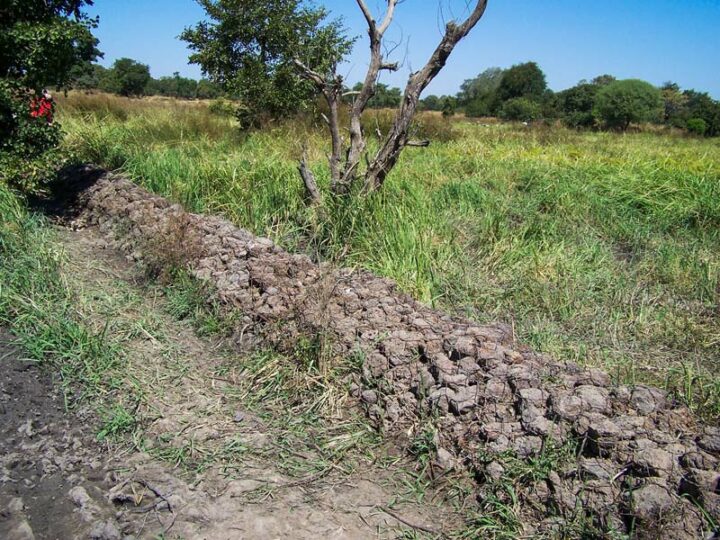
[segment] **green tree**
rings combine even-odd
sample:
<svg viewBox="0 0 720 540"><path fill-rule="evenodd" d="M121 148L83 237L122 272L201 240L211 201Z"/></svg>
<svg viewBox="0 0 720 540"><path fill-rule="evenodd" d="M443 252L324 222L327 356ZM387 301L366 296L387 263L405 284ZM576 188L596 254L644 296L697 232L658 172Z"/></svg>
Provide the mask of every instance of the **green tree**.
<svg viewBox="0 0 720 540"><path fill-rule="evenodd" d="M614 76L607 74L597 76L591 80L591 84L598 86L605 86L617 80Z"/></svg>
<svg viewBox="0 0 720 540"><path fill-rule="evenodd" d="M647 82L635 79L628 79L613 82L603 87L598 91L593 111L595 116L609 128L626 130L632 122L653 121L660 117L663 105L660 90Z"/></svg>
<svg viewBox="0 0 720 540"><path fill-rule="evenodd" d="M546 78L543 72L534 61L515 65L505 71L499 84L497 90L498 99L502 102L515 98L525 98L536 101L540 101L547 88Z"/></svg>
<svg viewBox="0 0 720 540"><path fill-rule="evenodd" d="M524 121L528 122L540 119L542 115L541 105L530 99L523 97L517 97L509 100L504 103L500 112L500 116L507 120L520 121Z"/></svg>
<svg viewBox="0 0 720 540"><path fill-rule="evenodd" d="M457 96L459 105L465 109L465 115L469 117L474 117L487 116L492 114L497 98L496 94L505 72L500 68L496 67L492 67L479 74L476 78L465 80L461 85L461 89Z"/></svg>
<svg viewBox="0 0 720 540"><path fill-rule="evenodd" d="M311 104L316 94L313 84L297 76L296 59L317 73L326 74L350 51L353 40L348 39L339 20L328 21L328 12L323 8L310 6L300 0L198 0L199 4L205 9L208 19L184 31L181 36L194 52L190 57L191 62L199 64L205 75L222 86L229 94L239 96L243 103L244 117L240 118L246 126L256 124L263 114L279 117L291 114Z"/></svg>
<svg viewBox="0 0 720 540"><path fill-rule="evenodd" d="M701 118L692 118L687 121L687 130L691 133L702 136L707 132L707 123Z"/></svg>
<svg viewBox="0 0 720 540"><path fill-rule="evenodd" d="M694 118L702 119L706 125L705 135L713 137L720 135L720 102L714 100L706 93L698 92L694 90L687 90L682 93L687 99L687 109L686 111L687 119Z"/></svg>
<svg viewBox="0 0 720 540"><path fill-rule="evenodd" d="M33 92L37 95L46 87L66 88L71 81L73 68L96 58L99 54L92 32L97 23L83 12L84 6L93 3L86 0L4 0L0 9L0 179L31 188L48 172L44 166L51 161L45 154L56 145L60 137L59 127L30 116L29 104Z"/></svg>
<svg viewBox="0 0 720 540"><path fill-rule="evenodd" d="M218 85L207 79L201 79L197 85L197 99L217 99L222 95L222 91Z"/></svg>
<svg viewBox="0 0 720 540"><path fill-rule="evenodd" d="M107 76L107 69L100 65L89 61L74 66L70 71L70 86L75 89L84 90L94 90L100 88L101 80Z"/></svg>
<svg viewBox="0 0 720 540"><path fill-rule="evenodd" d="M442 106L442 100L439 96L435 95L430 95L425 98L421 100L422 109L432 111L437 111L441 110Z"/></svg>
<svg viewBox="0 0 720 540"><path fill-rule="evenodd" d="M663 119L666 124L676 127L685 127L688 116L687 104L689 98L681 92L679 85L672 82L666 82L660 88L664 106Z"/></svg>
<svg viewBox="0 0 720 540"><path fill-rule="evenodd" d="M594 103L600 86L582 81L573 87L558 93L558 100L563 122L570 127L589 127L593 125L595 121L593 114Z"/></svg>
<svg viewBox="0 0 720 540"><path fill-rule="evenodd" d="M456 99L447 95L443 100L441 109L442 111L442 116L446 118L452 117L455 113L456 109Z"/></svg>
<svg viewBox="0 0 720 540"><path fill-rule="evenodd" d="M145 88L151 80L149 66L138 62L129 58L121 58L115 61L111 69L105 82L105 90L125 96L140 96L145 95Z"/></svg>

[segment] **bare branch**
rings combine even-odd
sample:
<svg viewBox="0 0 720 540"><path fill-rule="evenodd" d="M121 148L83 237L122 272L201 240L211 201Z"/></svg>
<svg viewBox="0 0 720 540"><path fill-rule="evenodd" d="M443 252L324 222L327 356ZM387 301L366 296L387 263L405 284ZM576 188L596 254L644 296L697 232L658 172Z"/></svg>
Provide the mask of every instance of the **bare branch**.
<svg viewBox="0 0 720 540"><path fill-rule="evenodd" d="M341 183L348 187L354 181L359 161L366 147L361 124L361 116L369 101L375 93L379 73L383 66L382 49L382 37L392 21L398 0L387 0L387 7L384 18L379 28L364 0L356 0L368 24L368 32L370 39L370 47L371 57L367 72L361 89L352 106L349 131L350 135L350 142L346 157Z"/></svg>
<svg viewBox="0 0 720 540"><path fill-rule="evenodd" d="M431 142L430 140L424 140L416 141L411 140L407 141L406 146L411 147L426 147L430 146Z"/></svg>
<svg viewBox="0 0 720 540"><path fill-rule="evenodd" d="M393 63L381 63L380 67L378 68L381 70L396 71L399 69L399 65L397 61Z"/></svg>
<svg viewBox="0 0 720 540"><path fill-rule="evenodd" d="M444 35L440 42L423 68L411 75L406 86L403 100L392 128L386 139L366 173L364 190L369 191L379 188L383 183L387 175L396 163L403 148L408 145L409 128L417 108L419 98L422 92L446 64L448 58L459 41L464 38L477 23L483 15L487 6L487 0L477 0L475 6L465 21L459 25L451 21L446 26Z"/></svg>
<svg viewBox="0 0 720 540"><path fill-rule="evenodd" d="M307 150L303 148L303 154L299 164L298 170L303 180L306 190L307 195L313 204L319 204L323 200L314 175L311 170L307 166Z"/></svg>
<svg viewBox="0 0 720 540"><path fill-rule="evenodd" d="M360 8L366 20L368 25L371 30L375 28L376 24L374 19L371 13L364 0L357 0L358 5Z"/></svg>
<svg viewBox="0 0 720 540"><path fill-rule="evenodd" d="M319 89L324 90L328 85L328 81L320 74L310 68L298 59L296 57L293 62L300 70L303 76L307 79L314 83Z"/></svg>
<svg viewBox="0 0 720 540"><path fill-rule="evenodd" d="M399 0L388 0L388 5L385 17L378 30L379 36L382 37L388 28L392 21L394 15L394 11L397 4Z"/></svg>

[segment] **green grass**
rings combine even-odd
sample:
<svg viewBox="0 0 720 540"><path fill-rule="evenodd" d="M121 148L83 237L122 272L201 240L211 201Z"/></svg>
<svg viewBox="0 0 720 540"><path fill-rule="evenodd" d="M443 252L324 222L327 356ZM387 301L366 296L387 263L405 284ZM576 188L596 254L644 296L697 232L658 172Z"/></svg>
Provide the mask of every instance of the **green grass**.
<svg viewBox="0 0 720 540"><path fill-rule="evenodd" d="M89 304L97 308L103 304L103 298L83 298L76 283L69 283L65 270L66 257L53 229L42 216L29 212L21 198L0 183L0 325L10 330L28 357L58 376L62 386L66 407L71 408L81 404L96 408L99 417L98 440L115 439L137 427L132 404L140 398L138 389L129 384L123 366L122 336L118 336L110 320L87 308Z"/></svg>
<svg viewBox="0 0 720 540"><path fill-rule="evenodd" d="M41 217L27 212L19 198L4 186L0 184L0 214L2 221L0 228L0 324L10 329L29 356L40 363L52 366L59 374L66 390L66 398L72 397L73 402L102 395L117 382L107 375L117 368L119 358L117 344L106 338L104 326L99 329L88 326L78 311L75 293L62 276L63 253L58 250L52 230Z"/></svg>
<svg viewBox="0 0 720 540"><path fill-rule="evenodd" d="M623 382L652 382L672 389L694 409L710 417L720 417L720 381L715 375L720 357L720 147L717 142L659 133L616 134L456 122L456 138L421 149L408 149L381 193L360 201L325 200L323 208L309 209L302 203L302 187L295 167L304 141L309 145L311 165L323 182L327 183L326 136L299 125L285 124L240 137L228 119L212 116L201 107L146 103L122 114L67 108L59 117L67 133L66 146L83 158L121 169L137 182L196 211L223 214L237 224L293 250L301 250L345 265L364 267L396 280L400 286L424 302L483 321L510 321L519 339L557 358L602 366Z"/></svg>

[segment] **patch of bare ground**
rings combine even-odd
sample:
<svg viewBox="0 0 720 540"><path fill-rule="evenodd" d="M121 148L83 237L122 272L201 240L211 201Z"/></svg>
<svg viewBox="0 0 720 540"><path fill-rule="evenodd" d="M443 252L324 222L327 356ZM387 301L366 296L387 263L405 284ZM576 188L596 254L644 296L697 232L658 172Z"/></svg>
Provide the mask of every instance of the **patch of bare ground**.
<svg viewBox="0 0 720 540"><path fill-rule="evenodd" d="M254 362L226 349L221 338L199 338L190 323L169 316L162 287L147 285L138 269L105 242L93 227L77 231L63 229L58 234L67 255L66 279L78 293L82 311L113 339L121 340L123 384L108 390L104 400L115 404L96 421L90 411L67 413L55 380L26 361L16 349L3 345L2 416L0 499L0 538L93 538L98 539L143 538L391 538L417 535L442 536L463 524L457 510L434 498L428 483L400 458L389 455L359 413L343 405L343 394L327 392L310 405L334 412L321 420L292 405L292 396L277 400L268 383L280 367L275 359L267 362L267 373L247 370ZM102 444L97 441L97 432L106 435Z"/></svg>

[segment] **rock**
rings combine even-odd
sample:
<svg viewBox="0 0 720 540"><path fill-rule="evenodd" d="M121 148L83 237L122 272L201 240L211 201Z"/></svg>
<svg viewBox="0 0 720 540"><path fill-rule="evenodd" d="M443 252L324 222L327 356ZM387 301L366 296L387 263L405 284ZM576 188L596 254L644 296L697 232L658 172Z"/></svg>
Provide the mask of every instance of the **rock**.
<svg viewBox="0 0 720 540"><path fill-rule="evenodd" d="M361 394L361 398L364 402L372 405L378 403L378 396L376 390L364 390Z"/></svg>
<svg viewBox="0 0 720 540"><path fill-rule="evenodd" d="M459 369L469 375L472 375L482 370L481 369L477 362L471 357L463 357L459 362Z"/></svg>
<svg viewBox="0 0 720 540"><path fill-rule="evenodd" d="M485 401L491 403L504 402L509 401L512 397L512 393L509 384L504 380L498 377L495 377L488 380L485 387L484 394Z"/></svg>
<svg viewBox="0 0 720 540"><path fill-rule="evenodd" d="M491 480L496 481L501 479L505 471L504 467L500 463L496 461L492 461L492 462L488 464L485 468L485 473Z"/></svg>
<svg viewBox="0 0 720 540"><path fill-rule="evenodd" d="M32 529L26 519L10 518L9 522L4 523L2 529L6 531L8 540L35 540L35 536Z"/></svg>
<svg viewBox="0 0 720 540"><path fill-rule="evenodd" d="M607 411L608 407L608 397L609 393L606 389L588 385L577 386L575 390L575 395L581 399L583 403L583 409L586 411L599 412L603 413Z"/></svg>
<svg viewBox="0 0 720 540"><path fill-rule="evenodd" d="M558 427L555 423L549 420L545 417L541 415L537 415L530 421L523 424L528 433L535 435L556 437L556 436L560 435Z"/></svg>
<svg viewBox="0 0 720 540"><path fill-rule="evenodd" d="M455 469L457 465L457 461L453 455L448 451L441 447L437 448L436 464L442 469L448 471Z"/></svg>
<svg viewBox="0 0 720 540"><path fill-rule="evenodd" d="M611 453L615 448L620 437L620 429L609 419L601 415L592 413L584 416L576 423L576 433L587 436L586 452L591 455L605 457Z"/></svg>
<svg viewBox="0 0 720 540"><path fill-rule="evenodd" d="M613 465L611 461L593 458L581 458L578 464L578 468L581 478L586 479L595 479L608 481L613 478L620 468Z"/></svg>
<svg viewBox="0 0 720 540"><path fill-rule="evenodd" d="M698 445L703 449L713 454L720 454L720 429L716 428L706 428L702 436L698 440Z"/></svg>
<svg viewBox="0 0 720 540"><path fill-rule="evenodd" d="M518 394L523 404L532 405L536 407L544 407L547 398L545 392L538 388L526 388L519 390Z"/></svg>
<svg viewBox="0 0 720 540"><path fill-rule="evenodd" d="M679 490L680 494L686 494L698 501L702 502L706 499L708 494L716 494L720 495L720 474L716 472L697 469L690 469L681 480Z"/></svg>
<svg viewBox="0 0 720 540"><path fill-rule="evenodd" d="M574 421L584 410L584 402L580 397L573 395L564 395L552 400L552 409L555 414L562 419L568 421Z"/></svg>
<svg viewBox="0 0 720 540"><path fill-rule="evenodd" d="M440 372L438 381L442 386L447 386L455 390L459 390L462 386L467 386L468 382L468 375L464 373L460 373L449 375L444 374Z"/></svg>
<svg viewBox="0 0 720 540"><path fill-rule="evenodd" d="M93 501L82 486L74 486L68 493L69 497L76 506L80 508L84 508Z"/></svg>
<svg viewBox="0 0 720 540"><path fill-rule="evenodd" d="M89 534L91 540L121 540L122 536L117 527L111 521L97 522L92 528Z"/></svg>
<svg viewBox="0 0 720 540"><path fill-rule="evenodd" d="M664 450L657 448L647 448L639 452L635 455L633 467L636 473L642 476L665 476L669 474L673 467L674 460L672 455Z"/></svg>
<svg viewBox="0 0 720 540"><path fill-rule="evenodd" d="M474 338L467 336L461 336L455 343L453 347L454 351L459 354L460 357L474 357L478 351L477 344Z"/></svg>
<svg viewBox="0 0 720 540"><path fill-rule="evenodd" d="M461 414L475 407L477 403L478 391L478 386L469 386L467 387L461 387L456 391L450 391L447 393L451 412L457 414Z"/></svg>
<svg viewBox="0 0 720 540"><path fill-rule="evenodd" d="M483 437L486 441L493 441L497 439L502 435L508 436L520 430L521 426L519 423L490 422L482 425L480 432Z"/></svg>
<svg viewBox="0 0 720 540"><path fill-rule="evenodd" d="M683 454L680 458L680 464L685 468L691 468L708 470L716 467L718 462L717 459L703 451L698 450L696 451L690 451Z"/></svg>
<svg viewBox="0 0 720 540"><path fill-rule="evenodd" d="M654 483L650 483L632 492L632 513L642 521L653 521L669 511L674 505L676 501L669 489L665 486Z"/></svg>
<svg viewBox="0 0 720 540"><path fill-rule="evenodd" d="M519 457L528 457L536 454L540 452L542 448L542 439L537 436L520 436L513 443L513 448Z"/></svg>
<svg viewBox="0 0 720 540"><path fill-rule="evenodd" d="M666 393L658 389L644 386L638 386L633 390L630 402L631 406L641 414L648 415L665 407L666 401Z"/></svg>

